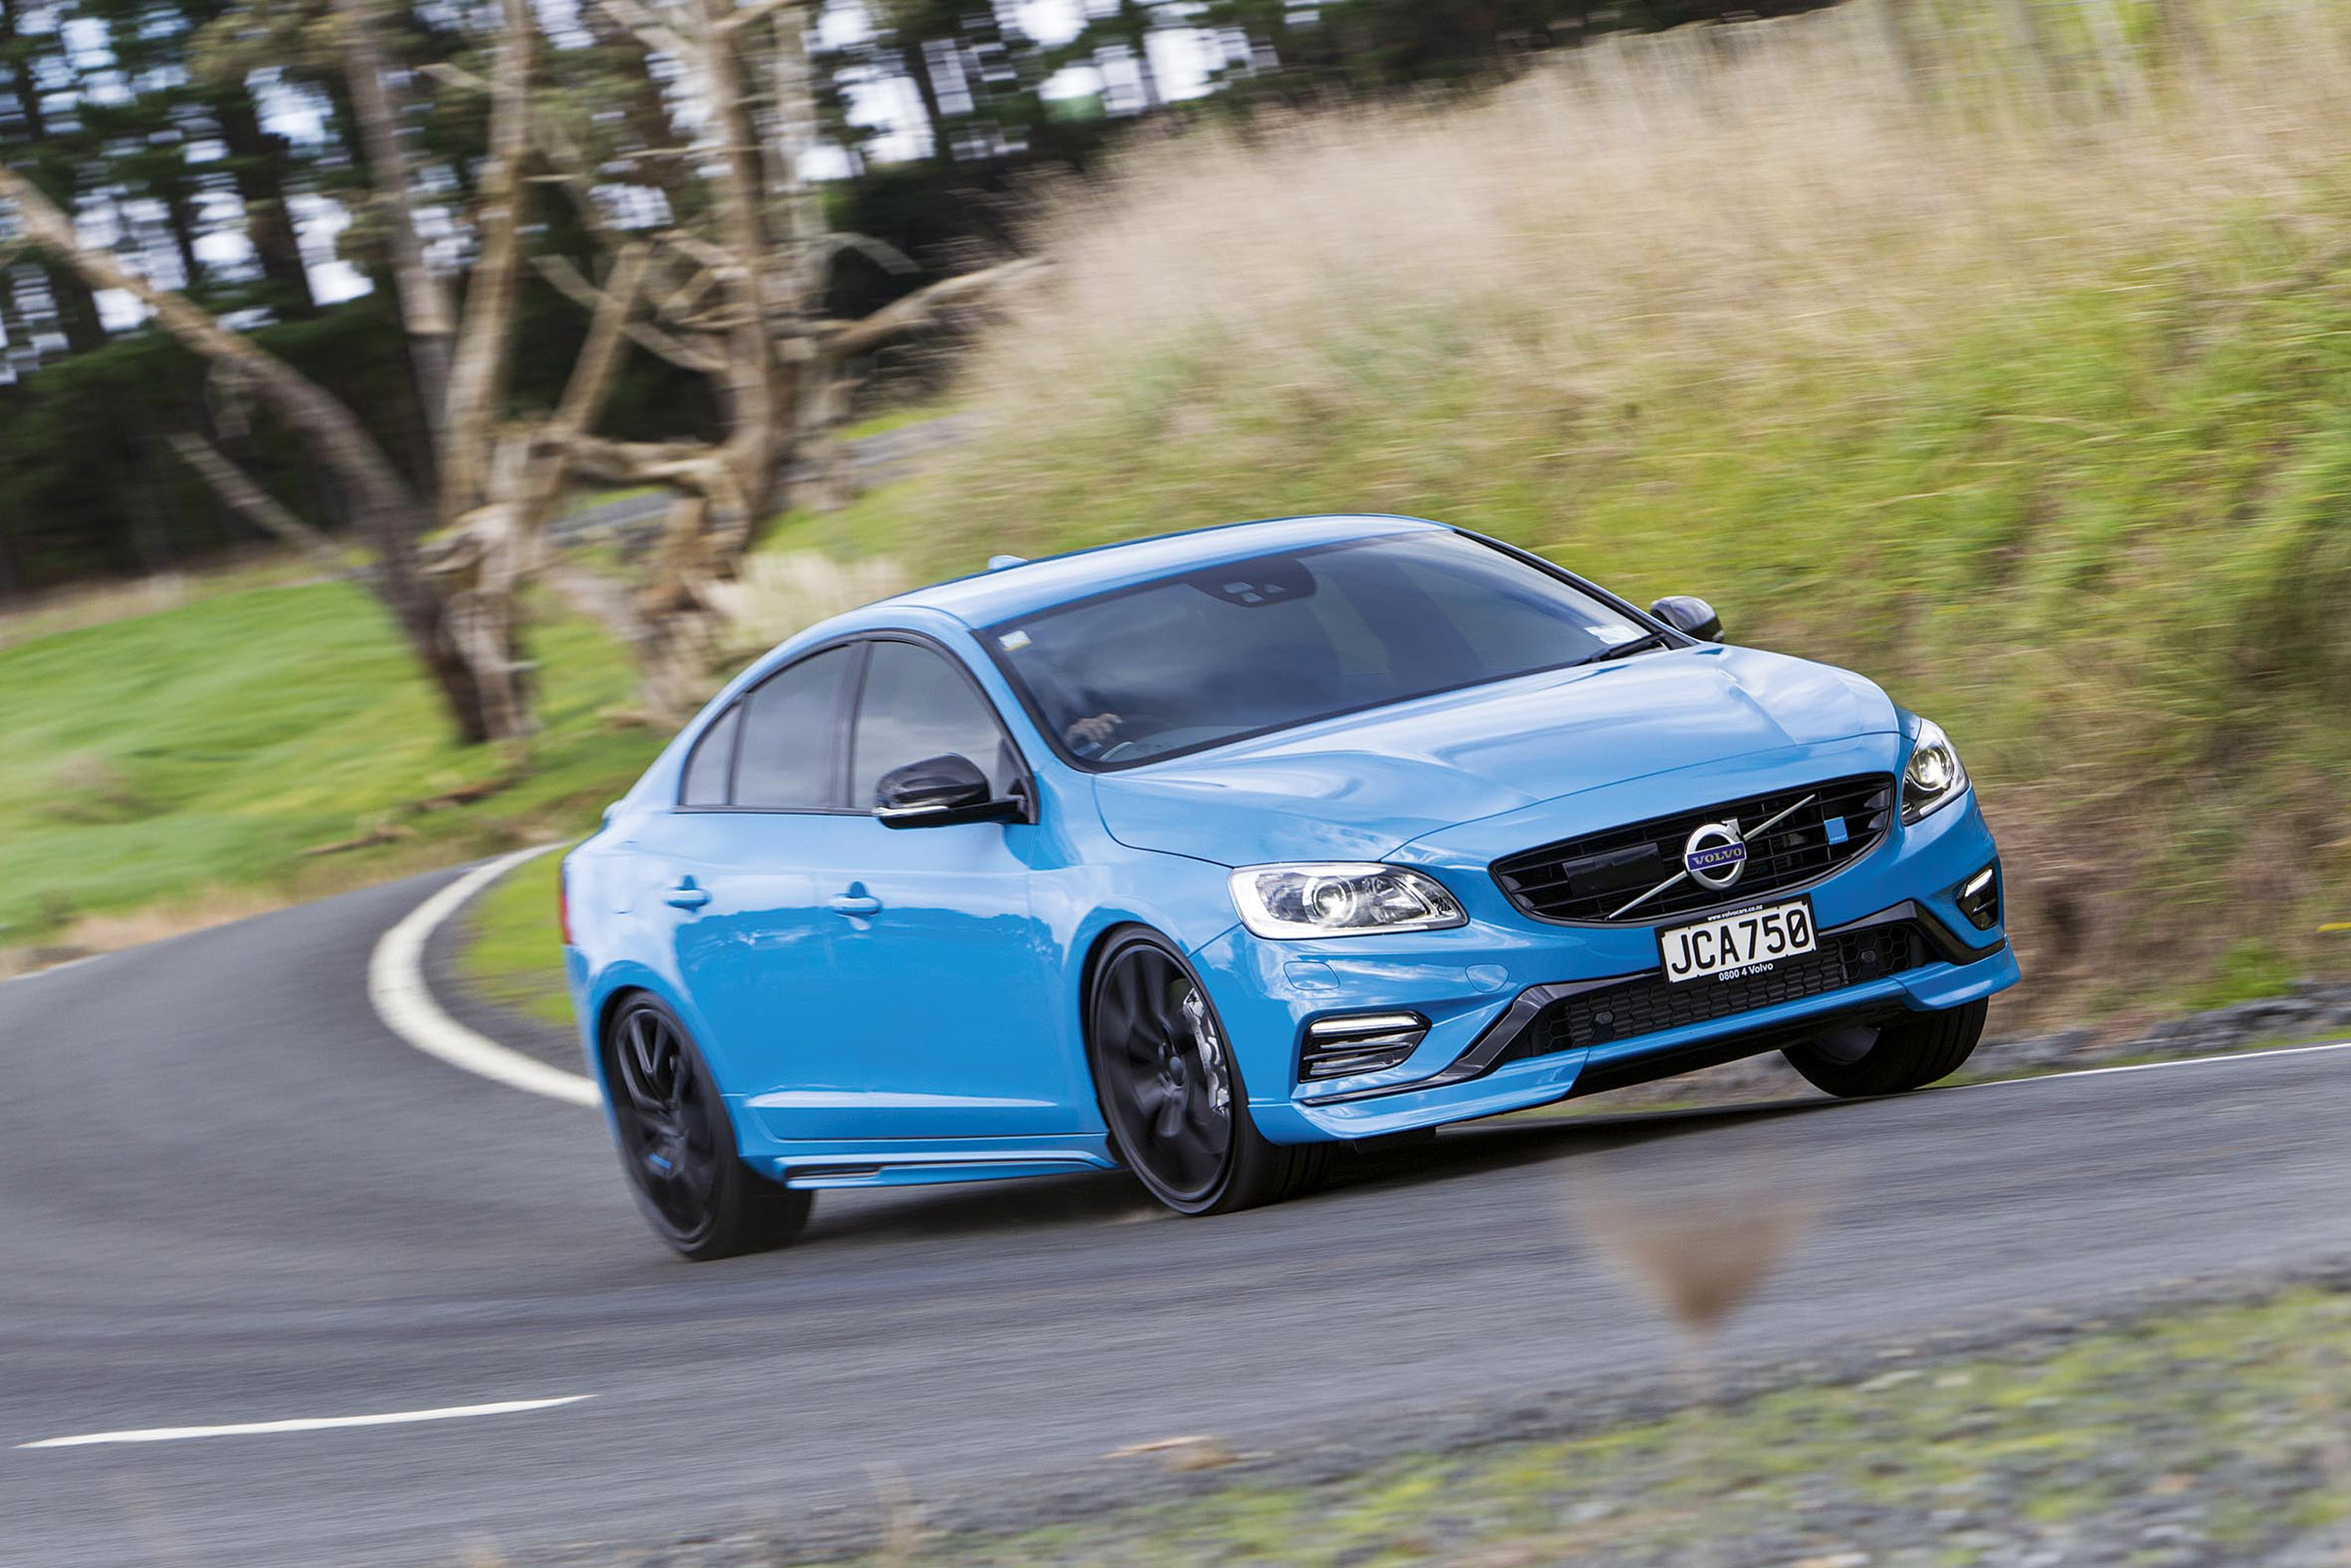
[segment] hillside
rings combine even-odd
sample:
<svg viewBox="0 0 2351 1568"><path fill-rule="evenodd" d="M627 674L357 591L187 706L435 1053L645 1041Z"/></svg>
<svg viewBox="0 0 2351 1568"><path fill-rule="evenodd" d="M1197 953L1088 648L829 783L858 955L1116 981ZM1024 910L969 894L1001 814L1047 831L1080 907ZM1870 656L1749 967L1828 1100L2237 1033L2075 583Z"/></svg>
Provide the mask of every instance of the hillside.
<svg viewBox="0 0 2351 1568"><path fill-rule="evenodd" d="M2196 32L2194 56L2057 38L2029 53L1982 7L1918 7L1900 48L1869 5L1781 22L1606 45L1467 109L1346 113L1174 142L1130 160L1108 189L1070 193L1041 218L1036 241L1060 266L1055 290L981 343L968 401L1001 413L923 482L876 496L825 530L946 570L976 559L1295 509L1377 509L1436 516L1532 546L1634 596L1694 591L1715 601L1733 639L1855 665L1950 729L2006 844L2031 998L2118 1007L2227 998L2351 963L2351 939L2316 930L2351 908L2351 162L2346 15L2315 5L2171 11Z"/></svg>

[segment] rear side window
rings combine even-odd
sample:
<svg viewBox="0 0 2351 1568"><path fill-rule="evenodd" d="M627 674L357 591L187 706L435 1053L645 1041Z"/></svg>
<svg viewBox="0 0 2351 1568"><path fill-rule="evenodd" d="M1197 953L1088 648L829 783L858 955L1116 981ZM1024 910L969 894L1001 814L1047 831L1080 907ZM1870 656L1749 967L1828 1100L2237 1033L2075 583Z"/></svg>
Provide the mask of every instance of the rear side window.
<svg viewBox="0 0 2351 1568"><path fill-rule="evenodd" d="M678 802L687 807L716 807L726 804L730 773L742 709L739 705L730 708L703 733L686 764Z"/></svg>
<svg viewBox="0 0 2351 1568"><path fill-rule="evenodd" d="M852 650L845 646L829 649L792 665L767 680L744 699L732 803L740 808L779 810L821 810L835 806L838 718Z"/></svg>

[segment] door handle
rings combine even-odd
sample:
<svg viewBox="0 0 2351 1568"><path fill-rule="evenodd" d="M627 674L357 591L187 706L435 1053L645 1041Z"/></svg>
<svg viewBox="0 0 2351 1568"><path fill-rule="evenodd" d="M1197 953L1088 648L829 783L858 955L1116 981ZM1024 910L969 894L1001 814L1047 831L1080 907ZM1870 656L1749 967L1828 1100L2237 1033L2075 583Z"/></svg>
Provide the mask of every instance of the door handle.
<svg viewBox="0 0 2351 1568"><path fill-rule="evenodd" d="M878 913L883 907L882 901L877 897L862 894L844 894L829 899L829 907L837 914L852 917L870 916Z"/></svg>
<svg viewBox="0 0 2351 1568"><path fill-rule="evenodd" d="M666 901L670 905L684 910L698 909L707 904L713 897L708 891L698 886L692 876L683 878L680 884L666 894Z"/></svg>

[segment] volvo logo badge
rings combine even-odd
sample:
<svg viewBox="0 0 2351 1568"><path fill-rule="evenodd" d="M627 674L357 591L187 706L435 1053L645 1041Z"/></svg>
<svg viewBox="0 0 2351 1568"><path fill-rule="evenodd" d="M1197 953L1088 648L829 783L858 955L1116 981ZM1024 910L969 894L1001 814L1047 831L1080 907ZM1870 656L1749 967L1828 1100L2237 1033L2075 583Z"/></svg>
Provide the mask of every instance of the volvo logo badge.
<svg viewBox="0 0 2351 1568"><path fill-rule="evenodd" d="M1737 883L1742 874L1749 852L1735 821L1707 823L1694 830L1686 841L1682 858L1684 867L1692 879L1713 891L1726 890Z"/></svg>

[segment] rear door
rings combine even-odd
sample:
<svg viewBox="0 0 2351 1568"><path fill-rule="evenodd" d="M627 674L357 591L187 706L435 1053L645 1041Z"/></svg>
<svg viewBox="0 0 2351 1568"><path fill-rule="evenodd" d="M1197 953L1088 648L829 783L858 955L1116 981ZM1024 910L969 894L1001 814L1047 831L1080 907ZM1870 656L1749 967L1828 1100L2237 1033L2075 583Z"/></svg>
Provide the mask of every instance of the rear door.
<svg viewBox="0 0 2351 1568"><path fill-rule="evenodd" d="M827 948L832 915L819 903L819 874L841 804L842 735L858 649L841 643L798 660L748 692L704 734L682 775L680 799L655 850L664 872L654 894L671 930L676 966L721 1083L731 1095L758 1095L806 1082L817 1046L838 1028L840 1002ZM794 1116L768 1116L768 1125L780 1137L823 1135Z"/></svg>

